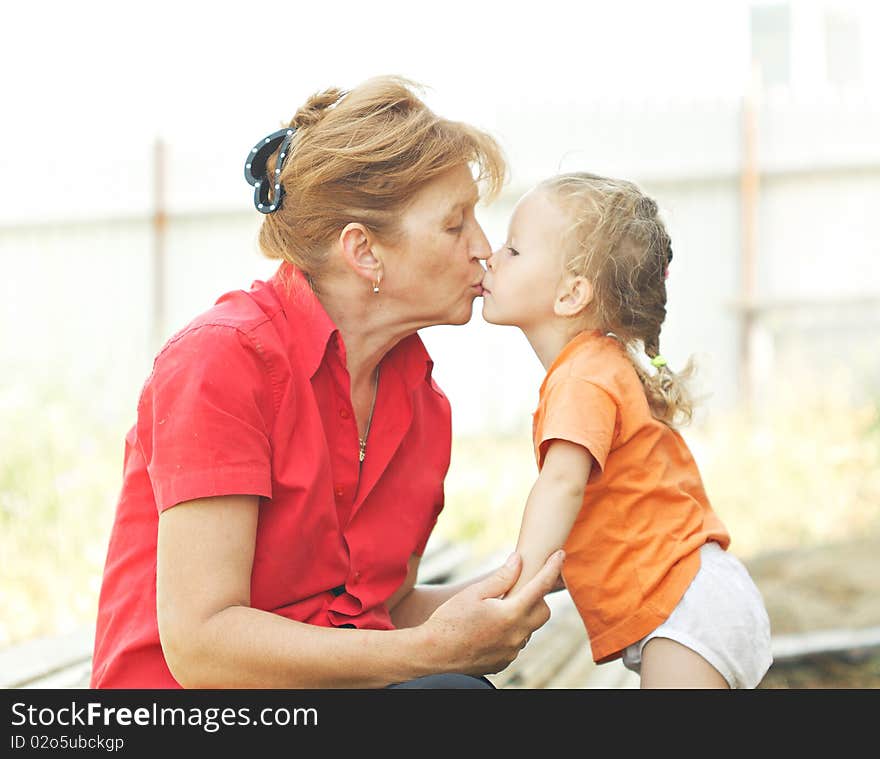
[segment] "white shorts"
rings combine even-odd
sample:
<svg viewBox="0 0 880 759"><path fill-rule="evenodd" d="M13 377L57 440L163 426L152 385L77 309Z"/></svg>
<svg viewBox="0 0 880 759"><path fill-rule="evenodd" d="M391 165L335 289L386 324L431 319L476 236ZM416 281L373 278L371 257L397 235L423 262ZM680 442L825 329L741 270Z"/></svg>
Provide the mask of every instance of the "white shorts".
<svg viewBox="0 0 880 759"><path fill-rule="evenodd" d="M708 542L700 549L701 567L682 598L665 622L644 638L624 649L622 656L623 664L632 671L640 672L642 648L655 636L671 639L695 651L721 673L731 688L751 689L757 687L772 663L770 623L761 594L741 561L714 542Z"/></svg>

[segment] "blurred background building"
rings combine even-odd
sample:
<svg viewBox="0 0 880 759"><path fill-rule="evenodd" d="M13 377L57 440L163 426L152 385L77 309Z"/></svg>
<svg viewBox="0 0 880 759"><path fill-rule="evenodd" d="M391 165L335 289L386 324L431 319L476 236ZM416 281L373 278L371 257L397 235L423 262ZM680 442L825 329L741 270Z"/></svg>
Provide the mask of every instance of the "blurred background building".
<svg viewBox="0 0 880 759"><path fill-rule="evenodd" d="M860 389L876 391L880 378L875 335L880 324L880 229L873 221L880 197L880 20L869 4L828 2L727 3L711 27L703 17L700 27L657 33L680 51L691 34L708 40L732 37L725 47L743 73L737 85L689 95L655 84L653 58L665 49L629 50L623 37L620 54L641 70L644 87L593 96L586 70L581 88L533 88L522 99L504 98L482 113L507 150L513 174L502 199L479 213L493 245L501 244L512 203L534 182L556 171L582 169L634 179L656 197L673 236L675 255L669 283L669 315L661 346L675 367L694 354L699 362L707 410L747 401L760 404L764 389L837 364L862 367ZM0 216L0 254L4 262L0 360L24 380L29 371L60 370L131 389L139 386L160 343L224 292L270 275L276 264L261 258L254 243L259 222L239 165L253 140L277 126L273 120L250 132L213 123L208 112L200 127L171 139L130 140L117 128L105 134L98 120L82 147L64 140L67 113L48 144L17 145L17 169L37 181L27 191L7 172ZM482 323L477 300L474 320L465 328L434 328L423 333L437 360L437 376L451 398L459 433L506 433L525 428L542 372L521 335ZM332 83L316 67L301 92L292 91L277 119L287 116L309 92ZM688 65L706 65L696 54Z"/></svg>

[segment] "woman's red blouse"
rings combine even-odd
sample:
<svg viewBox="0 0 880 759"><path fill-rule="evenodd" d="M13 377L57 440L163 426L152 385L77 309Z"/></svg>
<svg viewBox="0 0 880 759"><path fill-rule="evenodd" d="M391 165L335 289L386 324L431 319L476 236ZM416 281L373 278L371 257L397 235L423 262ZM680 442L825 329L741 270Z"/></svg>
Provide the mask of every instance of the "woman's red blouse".
<svg viewBox="0 0 880 759"><path fill-rule="evenodd" d="M156 611L156 550L159 513L182 502L203 497L244 494L261 496L251 583L251 606L319 626L393 629L385 602L405 580L409 556L422 553L444 502L443 483L450 461L451 415L448 401L431 376L433 363L417 333L402 341L384 357L365 461L359 465L358 433L352 406L344 345L338 331L299 270L285 262L268 282L256 281L249 291L228 292L210 309L169 340L156 359L139 399L137 421L126 437L123 481L107 556L99 602L91 688L180 688L166 665L159 639Z"/></svg>

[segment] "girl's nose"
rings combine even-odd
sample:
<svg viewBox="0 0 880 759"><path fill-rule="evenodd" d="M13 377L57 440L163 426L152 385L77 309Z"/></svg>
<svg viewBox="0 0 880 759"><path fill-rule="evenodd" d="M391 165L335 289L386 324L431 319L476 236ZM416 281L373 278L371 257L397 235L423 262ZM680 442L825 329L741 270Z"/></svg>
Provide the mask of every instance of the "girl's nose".
<svg viewBox="0 0 880 759"><path fill-rule="evenodd" d="M489 256L487 260L487 266L489 270L494 270L495 266L496 256L497 251L491 251Z"/></svg>

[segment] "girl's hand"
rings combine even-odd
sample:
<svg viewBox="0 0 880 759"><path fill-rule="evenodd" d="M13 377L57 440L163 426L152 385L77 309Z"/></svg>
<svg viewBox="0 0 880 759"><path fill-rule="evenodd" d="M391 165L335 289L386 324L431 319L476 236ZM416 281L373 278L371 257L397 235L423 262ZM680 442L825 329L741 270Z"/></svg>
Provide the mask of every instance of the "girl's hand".
<svg viewBox="0 0 880 759"><path fill-rule="evenodd" d="M520 554L514 553L502 567L485 579L469 586L442 604L422 626L426 651L433 669L438 672L457 672L477 675L500 672L515 659L534 631L546 623L551 613L543 597L557 586L565 552L559 551L550 557L539 572L511 598L501 598L516 582L522 568Z"/></svg>

